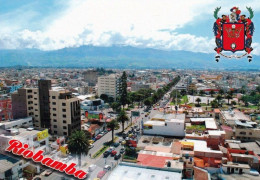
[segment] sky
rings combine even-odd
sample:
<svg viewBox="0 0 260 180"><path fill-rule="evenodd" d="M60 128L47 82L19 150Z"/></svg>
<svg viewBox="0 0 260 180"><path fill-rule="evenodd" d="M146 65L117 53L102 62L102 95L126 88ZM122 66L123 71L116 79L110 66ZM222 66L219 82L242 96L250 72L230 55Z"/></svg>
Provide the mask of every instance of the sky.
<svg viewBox="0 0 260 180"><path fill-rule="evenodd" d="M219 16L223 14L230 14L230 8L236 6L240 8L243 14L249 15L246 7L252 7L254 11L254 17L252 20L255 25L255 33L253 39L254 54L260 55L260 36L258 35L260 22L260 0L153 0L7 0L0 0L0 49L20 49L29 48L44 50L54 50L85 45L102 46L114 46L121 45L145 48L151 48L165 50L182 50L195 52L212 53L215 46L215 42L212 27L215 20L213 16L214 9L217 7L222 7L220 11Z"/></svg>

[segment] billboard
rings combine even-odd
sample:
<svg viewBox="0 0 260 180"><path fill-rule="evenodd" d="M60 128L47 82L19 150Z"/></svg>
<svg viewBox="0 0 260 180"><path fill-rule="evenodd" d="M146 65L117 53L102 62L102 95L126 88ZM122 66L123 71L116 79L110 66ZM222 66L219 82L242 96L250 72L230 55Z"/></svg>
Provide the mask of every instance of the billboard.
<svg viewBox="0 0 260 180"><path fill-rule="evenodd" d="M85 117L88 119L93 119L98 120L96 119L102 120L103 118L103 113L101 112L97 112L93 111L95 112L91 111L93 112L89 111L85 111Z"/></svg>

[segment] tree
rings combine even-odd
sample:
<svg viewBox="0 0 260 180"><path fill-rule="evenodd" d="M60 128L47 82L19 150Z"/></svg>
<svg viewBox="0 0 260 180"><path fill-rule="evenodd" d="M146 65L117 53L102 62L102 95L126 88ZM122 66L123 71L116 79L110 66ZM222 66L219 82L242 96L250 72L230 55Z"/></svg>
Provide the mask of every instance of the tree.
<svg viewBox="0 0 260 180"><path fill-rule="evenodd" d="M110 121L107 125L107 127L111 129L112 135L112 140L111 140L113 143L114 139L114 130L117 128L119 128L119 124L118 121L117 121L114 119Z"/></svg>
<svg viewBox="0 0 260 180"><path fill-rule="evenodd" d="M69 152L78 156L79 166L80 168L81 166L81 155L83 154L87 155L89 150L89 137L88 139L84 131L78 130L80 131L74 131L69 138L68 143L68 148Z"/></svg>
<svg viewBox="0 0 260 180"><path fill-rule="evenodd" d="M231 101L231 105L234 106L237 104L236 101Z"/></svg>
<svg viewBox="0 0 260 180"><path fill-rule="evenodd" d="M260 83L256 88L256 92L260 93Z"/></svg>
<svg viewBox="0 0 260 180"><path fill-rule="evenodd" d="M227 101L228 99L228 103L229 105L229 101L232 99L233 99L231 95L229 93L226 97Z"/></svg>
<svg viewBox="0 0 260 180"><path fill-rule="evenodd" d="M214 90L212 90L211 89L210 94L212 98L215 93Z"/></svg>
<svg viewBox="0 0 260 180"><path fill-rule="evenodd" d="M105 104L107 102L109 97L108 96L107 94L101 94L100 97L100 99L104 100Z"/></svg>
<svg viewBox="0 0 260 180"><path fill-rule="evenodd" d="M198 97L195 101L199 104L196 105L200 106L201 99L199 98Z"/></svg>
<svg viewBox="0 0 260 180"><path fill-rule="evenodd" d="M218 108L218 102L216 100L212 100L214 101L211 101L211 107L214 108Z"/></svg>
<svg viewBox="0 0 260 180"><path fill-rule="evenodd" d="M222 101L222 96L221 95L217 95L216 99L218 103L219 106L221 99Z"/></svg>
<svg viewBox="0 0 260 180"><path fill-rule="evenodd" d="M114 98L112 97L108 97L108 103L110 104L114 102Z"/></svg>
<svg viewBox="0 0 260 180"><path fill-rule="evenodd" d="M152 104L152 99L151 98L147 98L144 100L144 104L148 107L150 107Z"/></svg>
<svg viewBox="0 0 260 180"><path fill-rule="evenodd" d="M221 89L220 88L219 93L222 97L224 93L224 91L225 90Z"/></svg>
<svg viewBox="0 0 260 180"><path fill-rule="evenodd" d="M111 104L111 108L114 109L112 110L118 112L120 109L120 105L121 107L120 103L116 102L114 102Z"/></svg>
<svg viewBox="0 0 260 180"><path fill-rule="evenodd" d="M228 93L229 95L233 97L233 95L234 91L232 90L231 89Z"/></svg>
<svg viewBox="0 0 260 180"><path fill-rule="evenodd" d="M181 90L180 94L183 96L187 95L187 92L185 90Z"/></svg>
<svg viewBox="0 0 260 180"><path fill-rule="evenodd" d="M200 96L202 96L206 93L202 90L200 90L199 93Z"/></svg>
<svg viewBox="0 0 260 180"><path fill-rule="evenodd" d="M126 121L129 121L129 118L125 110L123 109L121 109L121 110L117 117L117 121L121 123L122 125L122 132L124 132L124 125Z"/></svg>
<svg viewBox="0 0 260 180"><path fill-rule="evenodd" d="M123 107L127 104L127 96L128 98L127 93L127 76L125 71L124 71L120 79L120 86L119 95L120 93L119 98L119 100L120 102Z"/></svg>

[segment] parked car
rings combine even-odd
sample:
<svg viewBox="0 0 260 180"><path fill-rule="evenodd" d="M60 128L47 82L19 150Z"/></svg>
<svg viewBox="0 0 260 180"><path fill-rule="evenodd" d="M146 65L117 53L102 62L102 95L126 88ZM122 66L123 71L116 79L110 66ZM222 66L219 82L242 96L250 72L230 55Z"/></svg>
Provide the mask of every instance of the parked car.
<svg viewBox="0 0 260 180"><path fill-rule="evenodd" d="M121 154L119 153L114 156L114 160L117 160L121 158Z"/></svg>
<svg viewBox="0 0 260 180"><path fill-rule="evenodd" d="M98 140L103 136L99 135L98 135L94 138L97 140Z"/></svg>
<svg viewBox="0 0 260 180"><path fill-rule="evenodd" d="M109 151L105 151L103 154L104 159L105 158L109 156L110 152Z"/></svg>
<svg viewBox="0 0 260 180"><path fill-rule="evenodd" d="M89 149L93 148L94 146L95 145L91 144L89 145Z"/></svg>
<svg viewBox="0 0 260 180"><path fill-rule="evenodd" d="M94 142L94 140L89 140L89 142L88 140L89 144L93 144Z"/></svg>
<svg viewBox="0 0 260 180"><path fill-rule="evenodd" d="M103 170L101 171L97 174L97 178L101 178L100 179L106 174L106 171Z"/></svg>
<svg viewBox="0 0 260 180"><path fill-rule="evenodd" d="M121 145L125 145L126 143L125 139L124 141L121 142Z"/></svg>
<svg viewBox="0 0 260 180"><path fill-rule="evenodd" d="M125 152L125 148L121 148L120 151L121 155L122 154Z"/></svg>
<svg viewBox="0 0 260 180"><path fill-rule="evenodd" d="M115 147L117 147L121 144L117 143L113 143L114 148Z"/></svg>
<svg viewBox="0 0 260 180"><path fill-rule="evenodd" d="M115 156L117 153L117 151L113 150L111 152L111 156Z"/></svg>
<svg viewBox="0 0 260 180"><path fill-rule="evenodd" d="M105 165L104 170L107 171L111 170L111 166L109 165Z"/></svg>

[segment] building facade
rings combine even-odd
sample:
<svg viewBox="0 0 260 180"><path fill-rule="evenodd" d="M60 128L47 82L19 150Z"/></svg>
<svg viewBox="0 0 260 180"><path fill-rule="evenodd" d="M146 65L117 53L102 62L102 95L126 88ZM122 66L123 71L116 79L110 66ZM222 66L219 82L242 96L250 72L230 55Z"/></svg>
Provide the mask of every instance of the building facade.
<svg viewBox="0 0 260 180"><path fill-rule="evenodd" d="M117 96L118 90L119 77L118 77L114 74L112 74L108 76L104 76L98 77L98 95L100 98L100 95L105 94L109 96L109 97L113 97L115 100Z"/></svg>

